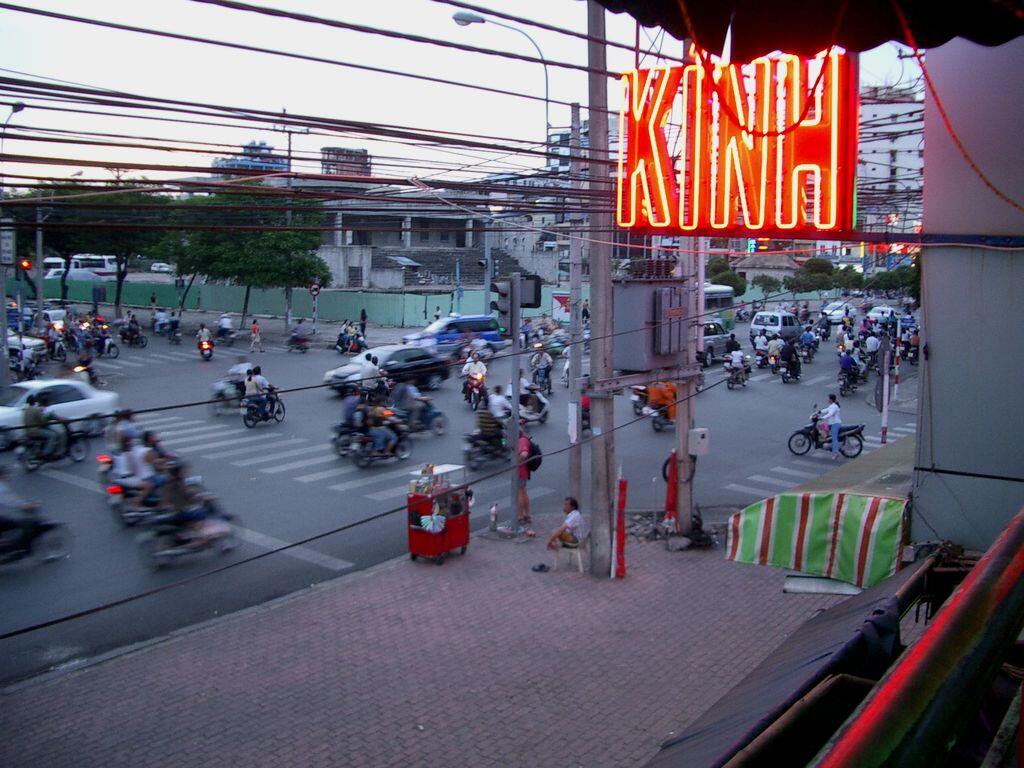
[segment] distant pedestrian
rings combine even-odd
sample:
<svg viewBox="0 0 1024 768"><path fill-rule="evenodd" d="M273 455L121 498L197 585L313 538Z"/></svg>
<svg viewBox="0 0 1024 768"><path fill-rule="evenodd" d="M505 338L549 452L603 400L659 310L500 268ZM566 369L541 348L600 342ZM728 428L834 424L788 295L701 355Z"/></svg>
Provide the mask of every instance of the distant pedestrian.
<svg viewBox="0 0 1024 768"><path fill-rule="evenodd" d="M359 323L360 329L360 333L364 338L366 334L366 329L367 321L368 317L365 308L362 308L360 312L360 319Z"/></svg>
<svg viewBox="0 0 1024 768"><path fill-rule="evenodd" d="M517 517L520 525L527 525L532 522L530 512L530 503L527 488L530 476L530 471L526 461L530 458L530 439L525 433L521 432L519 438L517 448L517 457L519 464L517 468L518 476L517 505Z"/></svg>
<svg viewBox="0 0 1024 768"><path fill-rule="evenodd" d="M439 320L441 316L441 311L439 306L435 306L435 311L433 316L435 321Z"/></svg>
<svg viewBox="0 0 1024 768"><path fill-rule="evenodd" d="M263 352L261 333L261 328L257 319L253 318L250 330L250 344L249 351L253 352L257 351L257 346L259 352Z"/></svg>
<svg viewBox="0 0 1024 768"><path fill-rule="evenodd" d="M157 303L157 297L155 291L152 291L150 298L150 304L151 310L155 312Z"/></svg>
<svg viewBox="0 0 1024 768"><path fill-rule="evenodd" d="M581 310L581 319L583 324L585 325L589 324L591 315L588 299L584 299Z"/></svg>

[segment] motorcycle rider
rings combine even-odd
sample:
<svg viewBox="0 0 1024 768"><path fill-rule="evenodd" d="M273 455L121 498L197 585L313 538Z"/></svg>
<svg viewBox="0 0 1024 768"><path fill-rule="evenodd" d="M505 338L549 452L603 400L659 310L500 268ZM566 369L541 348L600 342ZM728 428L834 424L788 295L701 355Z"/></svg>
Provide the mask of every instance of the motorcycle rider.
<svg viewBox="0 0 1024 768"><path fill-rule="evenodd" d="M353 417L361 401L361 386L357 384L352 387L342 400L341 409L341 423L349 427L353 426Z"/></svg>
<svg viewBox="0 0 1024 768"><path fill-rule="evenodd" d="M730 354L735 351L739 351L741 348L740 344L735 337L735 333L730 333L729 338L725 345L725 351Z"/></svg>
<svg viewBox="0 0 1024 768"><path fill-rule="evenodd" d="M218 320L216 337L218 341L222 341L230 337L233 329L231 319L228 313L222 313Z"/></svg>
<svg viewBox="0 0 1024 768"><path fill-rule="evenodd" d="M829 339L831 331L831 322L827 314L823 310L816 324L817 329L821 332L822 338L827 341Z"/></svg>
<svg viewBox="0 0 1024 768"><path fill-rule="evenodd" d="M244 397L250 404L255 405L260 416L264 413L266 402L266 391L259 380L267 381L261 376L257 377L255 368L248 372L244 386Z"/></svg>
<svg viewBox="0 0 1024 768"><path fill-rule="evenodd" d="M33 441L41 444L41 455L45 457L54 455L60 439L59 433L53 428L51 418L45 413L41 396L33 394L28 397L22 414L26 441Z"/></svg>
<svg viewBox="0 0 1024 768"><path fill-rule="evenodd" d="M243 396L245 389L245 383L252 367L245 354L236 356L236 363L228 369L225 377L227 381L233 384L239 397Z"/></svg>
<svg viewBox="0 0 1024 768"><path fill-rule="evenodd" d="M530 367L533 372L535 381L541 385L545 382L550 380L551 370L553 363L552 357L541 344L530 358Z"/></svg>
<svg viewBox="0 0 1024 768"><path fill-rule="evenodd" d="M784 345L780 353L780 358L786 365L792 378L799 379L801 370L801 364L793 340L789 338Z"/></svg>
<svg viewBox="0 0 1024 768"><path fill-rule="evenodd" d="M169 317L168 322L169 335L172 337L176 337L180 331L180 314L176 311L172 311Z"/></svg>
<svg viewBox="0 0 1024 768"><path fill-rule="evenodd" d="M729 351L729 366L731 371L735 371L735 377L741 383L745 381L749 372L746 365L742 351L739 348Z"/></svg>
<svg viewBox="0 0 1024 768"><path fill-rule="evenodd" d="M200 323L199 329L197 330L196 337L197 343L208 342L211 340L211 335L210 330L206 327L205 323Z"/></svg>
<svg viewBox="0 0 1024 768"><path fill-rule="evenodd" d="M143 441L134 443L127 439L123 453L127 461L127 469L130 474L121 480L121 484L134 489L138 492L131 507L133 511L142 511L146 499L153 490L161 484L163 479L159 474L156 466L159 458L154 450L145 443L145 432Z"/></svg>
<svg viewBox="0 0 1024 768"><path fill-rule="evenodd" d="M154 313L153 322L154 331L156 334L160 334L168 322L167 314L164 308L160 308Z"/></svg>
<svg viewBox="0 0 1024 768"><path fill-rule="evenodd" d="M495 448L500 448L504 435L503 422L511 412L511 405L503 392L501 385L496 385L488 398L488 407L484 409L478 409L476 426L479 433L489 445Z"/></svg>
<svg viewBox="0 0 1024 768"><path fill-rule="evenodd" d="M778 334L774 334L768 342L766 351L769 357L774 357L778 360L784 343Z"/></svg>
<svg viewBox="0 0 1024 768"><path fill-rule="evenodd" d="M828 394L829 404L824 408L818 414L823 421L828 424L831 436L831 445L832 459L837 461L839 454L839 435L841 428L840 406L834 393Z"/></svg>
<svg viewBox="0 0 1024 768"><path fill-rule="evenodd" d="M800 341L801 345L812 348L816 348L817 344L817 340L815 334L813 333L812 326L808 325L800 337Z"/></svg>
<svg viewBox="0 0 1024 768"><path fill-rule="evenodd" d="M423 412L429 399L420 392L416 386L413 379L409 376L398 386L393 394L395 406L408 412L411 425L422 425Z"/></svg>
<svg viewBox="0 0 1024 768"><path fill-rule="evenodd" d="M845 378L849 386L853 386L856 382L857 373L855 361L849 350L844 349L840 356L839 362L841 375Z"/></svg>
<svg viewBox="0 0 1024 768"><path fill-rule="evenodd" d="M303 318L299 318L296 324L293 328L290 335L289 344L300 348L308 345L308 339L307 330L303 323Z"/></svg>
<svg viewBox="0 0 1024 768"><path fill-rule="evenodd" d="M880 340L874 332L868 334L865 340L864 345L867 356L867 361L869 366L874 366L877 361L877 354L881 344Z"/></svg>
<svg viewBox="0 0 1024 768"><path fill-rule="evenodd" d="M9 483L9 468L5 465L0 465L0 541L3 545L3 549L9 552L22 552L25 548L25 537L32 527L30 521L24 520L21 516L29 515L39 508L38 503L25 501L12 490ZM19 516L13 516L16 512Z"/></svg>
<svg viewBox="0 0 1024 768"><path fill-rule="evenodd" d="M472 377L481 376L482 380L486 380L487 371L487 367L480 359L479 354L473 353L461 370L461 376L464 378L463 391L464 396L467 402L469 401L469 382Z"/></svg>
<svg viewBox="0 0 1024 768"><path fill-rule="evenodd" d="M135 343L141 336L141 329L138 321L134 313L130 313L128 319L126 330L127 334L127 341L130 343Z"/></svg>
<svg viewBox="0 0 1024 768"><path fill-rule="evenodd" d="M397 442L397 432L393 427L395 420L392 410L379 406L375 406L369 410L368 418L369 434L373 443L373 456L384 456L390 454Z"/></svg>

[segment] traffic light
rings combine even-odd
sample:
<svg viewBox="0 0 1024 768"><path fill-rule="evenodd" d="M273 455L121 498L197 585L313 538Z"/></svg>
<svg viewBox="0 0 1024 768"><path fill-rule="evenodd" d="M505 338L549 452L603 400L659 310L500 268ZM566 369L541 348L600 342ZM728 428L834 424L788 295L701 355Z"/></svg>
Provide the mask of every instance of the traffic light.
<svg viewBox="0 0 1024 768"><path fill-rule="evenodd" d="M17 261L16 279L21 280L23 275L27 276L32 269L33 263L31 259L26 258L22 258Z"/></svg>
<svg viewBox="0 0 1024 768"><path fill-rule="evenodd" d="M511 280L505 279L492 281L490 288L497 296L496 300L491 300L490 309L497 311L498 315L499 332L504 333L509 333L512 323L512 308L511 293L512 291Z"/></svg>

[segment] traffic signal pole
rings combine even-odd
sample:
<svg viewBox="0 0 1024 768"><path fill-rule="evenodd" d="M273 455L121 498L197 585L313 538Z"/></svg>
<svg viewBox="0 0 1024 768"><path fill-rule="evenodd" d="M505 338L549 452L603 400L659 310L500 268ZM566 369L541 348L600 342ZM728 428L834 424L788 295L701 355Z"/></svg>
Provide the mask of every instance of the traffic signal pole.
<svg viewBox="0 0 1024 768"><path fill-rule="evenodd" d="M579 380L582 375L583 336L581 311L582 277L582 247L581 232L572 230L580 225L580 219L574 218L570 225L569 272L570 347L569 352L569 417L570 421L569 434L570 445L568 455L570 495L579 500L582 494L582 447L579 441L581 430L581 394ZM580 132L580 105L574 102L571 106L570 164L573 188L582 188L581 171L579 157L581 149Z"/></svg>
<svg viewBox="0 0 1024 768"><path fill-rule="evenodd" d="M510 328L512 343L512 373L510 391L511 415L508 433L513 464L518 464L519 421L520 402L519 398L520 364L520 355L522 348L520 333L520 272L515 272L510 276L509 289L509 305ZM515 531L518 527L518 497L519 473L517 469L511 473L511 528Z"/></svg>

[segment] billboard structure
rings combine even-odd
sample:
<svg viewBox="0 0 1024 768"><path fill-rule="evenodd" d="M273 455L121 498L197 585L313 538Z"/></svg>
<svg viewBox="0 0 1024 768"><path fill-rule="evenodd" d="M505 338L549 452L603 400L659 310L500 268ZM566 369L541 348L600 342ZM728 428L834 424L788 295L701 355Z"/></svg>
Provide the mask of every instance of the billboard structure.
<svg viewBox="0 0 1024 768"><path fill-rule="evenodd" d="M616 200L617 225L622 228L664 235L752 236L819 239L845 237L853 231L855 220L854 186L857 158L858 97L857 58L836 47L809 59L777 52L745 64L725 63L693 47L694 64L634 70L623 74Z"/></svg>

